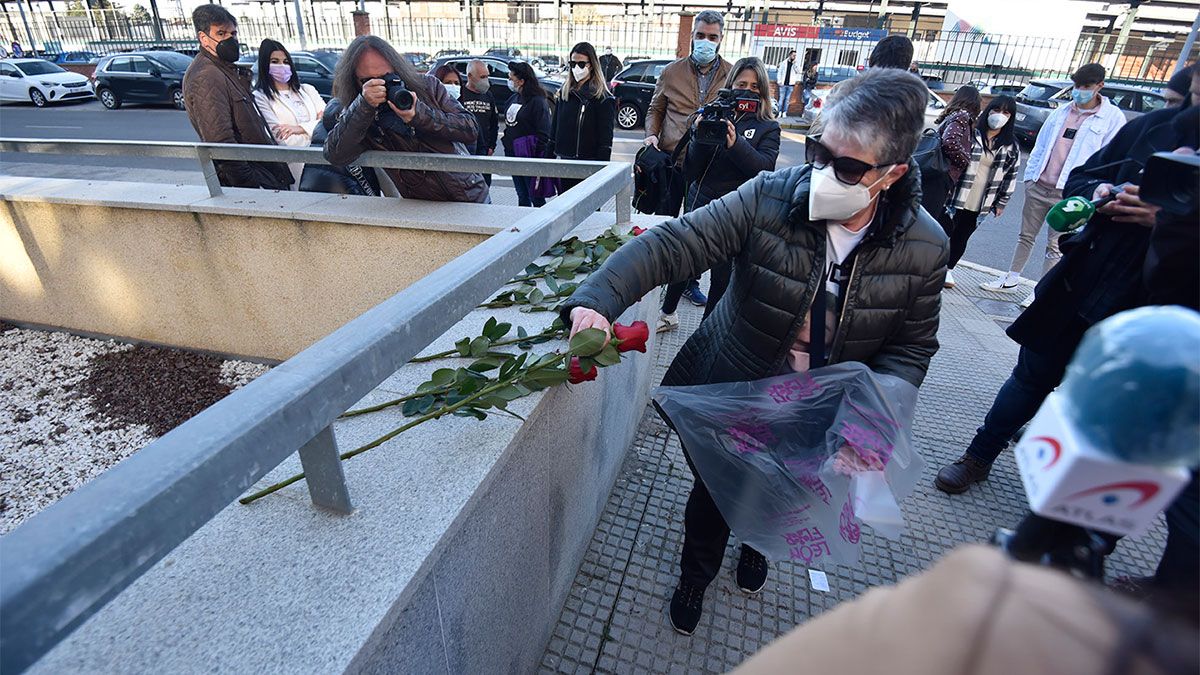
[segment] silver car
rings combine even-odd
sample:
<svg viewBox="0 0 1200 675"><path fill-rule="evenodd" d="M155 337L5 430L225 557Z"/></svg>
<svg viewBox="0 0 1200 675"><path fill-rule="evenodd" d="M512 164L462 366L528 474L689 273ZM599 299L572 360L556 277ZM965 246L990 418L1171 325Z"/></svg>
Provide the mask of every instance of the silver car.
<svg viewBox="0 0 1200 675"><path fill-rule="evenodd" d="M1038 133L1052 110L1070 103L1073 84L1070 80L1033 80L1016 96L1017 112L1014 130L1018 141L1029 146L1034 145ZM1167 101L1160 93L1146 88L1126 85L1110 84L1101 88L1100 93L1120 109L1128 120L1164 107Z"/></svg>

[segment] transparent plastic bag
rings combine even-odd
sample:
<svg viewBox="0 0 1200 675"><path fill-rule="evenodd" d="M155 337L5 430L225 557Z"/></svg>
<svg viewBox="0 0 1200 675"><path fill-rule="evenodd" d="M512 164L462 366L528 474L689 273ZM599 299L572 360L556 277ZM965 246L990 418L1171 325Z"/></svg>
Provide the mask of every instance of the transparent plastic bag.
<svg viewBox="0 0 1200 675"><path fill-rule="evenodd" d="M846 363L754 381L680 387L658 387L653 398L670 420L713 499L738 539L774 560L790 559L810 566L828 561L852 565L859 559L860 523L866 523L884 536L899 538L904 520L898 504L913 491L925 464L912 446L911 425L918 389L897 377L875 373L861 363Z"/></svg>

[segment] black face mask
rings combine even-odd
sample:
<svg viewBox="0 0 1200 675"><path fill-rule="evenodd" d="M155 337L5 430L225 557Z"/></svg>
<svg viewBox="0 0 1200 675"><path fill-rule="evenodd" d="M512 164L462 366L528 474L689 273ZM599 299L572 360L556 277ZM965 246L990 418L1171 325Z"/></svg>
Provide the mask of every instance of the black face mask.
<svg viewBox="0 0 1200 675"><path fill-rule="evenodd" d="M226 62L235 63L238 59L240 55L240 46L238 40L232 36L217 42L215 53L218 58ZM216 39L206 33L210 39Z"/></svg>

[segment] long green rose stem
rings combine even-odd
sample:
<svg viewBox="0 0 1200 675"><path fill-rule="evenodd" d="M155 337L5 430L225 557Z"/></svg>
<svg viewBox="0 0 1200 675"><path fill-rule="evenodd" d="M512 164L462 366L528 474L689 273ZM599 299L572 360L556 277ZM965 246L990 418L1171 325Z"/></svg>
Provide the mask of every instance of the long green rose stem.
<svg viewBox="0 0 1200 675"><path fill-rule="evenodd" d="M517 344L542 337L553 337L564 332L563 328L554 329L552 328L535 335L529 335L524 338L515 338L491 343L491 347L505 346L510 345ZM410 360L410 363L417 363L426 362L449 357L460 356L460 352L456 349L451 349L445 351L425 356L417 357ZM508 355L503 353L492 354L490 351L488 355Z"/></svg>
<svg viewBox="0 0 1200 675"><path fill-rule="evenodd" d="M479 305L478 308L498 308L509 307L521 304L513 300L495 300L490 302ZM550 300L561 299L569 297L570 293L563 294L560 290L560 292L545 295L543 300ZM533 303L524 303L528 305Z"/></svg>
<svg viewBox="0 0 1200 675"><path fill-rule="evenodd" d="M339 416L339 418L346 418L374 412L398 405L402 404L406 401L446 392L451 388L449 386L424 392L420 392L387 401L379 404L364 408L348 411Z"/></svg>
<svg viewBox="0 0 1200 675"><path fill-rule="evenodd" d="M339 457L343 461L376 447L419 424L451 413L486 395L510 386L517 377L512 377L480 390L455 404L432 411L356 449L342 453ZM303 479L306 475L302 472L280 482L240 499L239 503L246 505ZM556 358L545 363L531 367L523 373L526 374L561 363L565 355L559 354ZM514 375L523 375L519 369Z"/></svg>

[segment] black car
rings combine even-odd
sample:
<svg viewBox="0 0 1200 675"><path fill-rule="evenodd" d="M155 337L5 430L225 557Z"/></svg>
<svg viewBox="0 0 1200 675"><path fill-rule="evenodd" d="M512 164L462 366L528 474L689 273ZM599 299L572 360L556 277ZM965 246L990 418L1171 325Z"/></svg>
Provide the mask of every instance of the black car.
<svg viewBox="0 0 1200 675"><path fill-rule="evenodd" d="M633 129L644 124L645 117L659 76L666 67L674 61L666 59L641 61L629 64L613 78L609 85L617 101L617 125L624 130Z"/></svg>
<svg viewBox="0 0 1200 675"><path fill-rule="evenodd" d="M115 110L127 103L169 103L181 111L185 108L182 90L182 79L193 58L171 51L142 51L105 56L95 69L96 95L107 109Z"/></svg>
<svg viewBox="0 0 1200 675"><path fill-rule="evenodd" d="M338 54L331 52L318 50L318 51L303 51L291 52L292 62L302 83L312 85L325 101L332 97L333 76L338 58ZM257 55L244 57L237 62L238 65L249 69L255 82L257 78Z"/></svg>
<svg viewBox="0 0 1200 675"><path fill-rule="evenodd" d="M488 67L489 73L490 90L498 104L502 104L511 97L512 93L508 86L509 61L514 59L486 55L480 56L461 55L439 58L429 70L432 71L443 65L451 65L459 74L462 81L466 82L466 72L468 64L476 59L480 60ZM550 96L556 95L563 85L561 81L539 76L539 81Z"/></svg>

